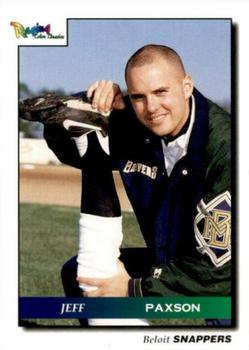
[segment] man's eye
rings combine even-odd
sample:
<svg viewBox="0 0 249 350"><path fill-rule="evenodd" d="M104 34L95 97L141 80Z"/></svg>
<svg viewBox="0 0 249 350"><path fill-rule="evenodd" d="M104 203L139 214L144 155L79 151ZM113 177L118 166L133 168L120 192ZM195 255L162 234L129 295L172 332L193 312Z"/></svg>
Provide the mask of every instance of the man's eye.
<svg viewBox="0 0 249 350"><path fill-rule="evenodd" d="M137 101L143 99L143 95L137 94L135 95L131 95L131 99L135 101Z"/></svg>
<svg viewBox="0 0 249 350"><path fill-rule="evenodd" d="M161 90L157 90L155 91L156 95L160 96L166 94L167 92L167 90L165 89L159 89Z"/></svg>

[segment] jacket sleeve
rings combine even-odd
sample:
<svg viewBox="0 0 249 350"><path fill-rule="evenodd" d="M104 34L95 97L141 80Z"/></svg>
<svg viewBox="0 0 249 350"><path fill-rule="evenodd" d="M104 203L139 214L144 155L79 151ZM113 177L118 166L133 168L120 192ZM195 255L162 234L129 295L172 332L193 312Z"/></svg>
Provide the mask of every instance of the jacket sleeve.
<svg viewBox="0 0 249 350"><path fill-rule="evenodd" d="M231 152L230 129L230 117L215 105L211 105L210 108L211 115L210 120L210 132L207 150L206 167L205 192L200 204L197 208L195 219L193 225L193 233L195 237L196 246L195 247L196 253L178 260L172 261L166 265L155 266L151 270L148 277L137 279L130 279L129 284L129 296L164 296L175 295L198 296L228 296L231 292L231 278L230 274L231 266L231 233L233 226L231 223L231 204L230 200L231 186Z"/></svg>
<svg viewBox="0 0 249 350"><path fill-rule="evenodd" d="M161 265L152 268L148 277L136 279L130 279L129 284L129 296L133 297L152 296L172 296L176 295L197 296L225 296L230 295L230 261L221 267L212 267L205 259L196 259L191 257L187 257L180 261L171 262L167 265Z"/></svg>

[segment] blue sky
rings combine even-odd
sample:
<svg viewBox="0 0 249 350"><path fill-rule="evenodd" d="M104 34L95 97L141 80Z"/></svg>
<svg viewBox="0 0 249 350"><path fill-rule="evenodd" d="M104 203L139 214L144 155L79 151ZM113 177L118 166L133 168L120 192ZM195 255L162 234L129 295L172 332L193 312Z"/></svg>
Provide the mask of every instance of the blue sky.
<svg viewBox="0 0 249 350"><path fill-rule="evenodd" d="M145 44L154 43L167 45L172 47L181 55L187 72L192 75L197 88L208 97L218 102L230 101L231 73L230 20L204 19L169 20L165 19L143 19L87 20L68 20L68 47L21 47L19 62L20 82L26 83L34 92L38 92L41 88L54 89L61 88L68 93L84 90L95 80L104 79L110 79L119 84L122 88L126 88L123 74L125 64L132 53Z"/></svg>

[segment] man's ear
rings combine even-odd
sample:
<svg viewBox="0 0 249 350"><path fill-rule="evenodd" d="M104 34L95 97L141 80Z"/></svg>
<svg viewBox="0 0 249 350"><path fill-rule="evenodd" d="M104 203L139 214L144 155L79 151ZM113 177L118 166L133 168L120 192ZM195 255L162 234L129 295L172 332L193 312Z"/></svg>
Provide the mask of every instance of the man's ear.
<svg viewBox="0 0 249 350"><path fill-rule="evenodd" d="M190 75L186 75L183 80L183 86L185 98L186 99L190 98L191 94L192 96L194 86L192 78Z"/></svg>

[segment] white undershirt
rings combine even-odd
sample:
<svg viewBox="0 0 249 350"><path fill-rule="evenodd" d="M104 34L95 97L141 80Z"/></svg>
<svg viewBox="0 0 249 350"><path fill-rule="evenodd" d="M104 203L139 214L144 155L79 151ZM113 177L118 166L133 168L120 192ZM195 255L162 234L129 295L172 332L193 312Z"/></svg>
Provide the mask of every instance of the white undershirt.
<svg viewBox="0 0 249 350"><path fill-rule="evenodd" d="M193 126L195 118L195 101L193 95L191 96L192 100L192 105L190 117L190 123L187 132L174 140L168 143L167 147L165 143L162 139L162 145L163 149L165 166L167 171L168 176L170 175L176 163L183 157L187 154L187 150L189 141Z"/></svg>

